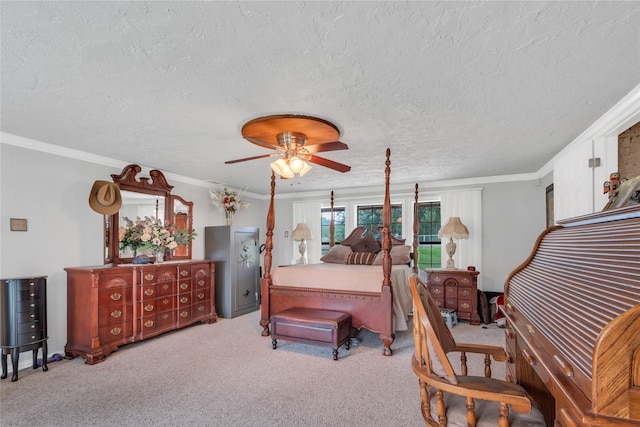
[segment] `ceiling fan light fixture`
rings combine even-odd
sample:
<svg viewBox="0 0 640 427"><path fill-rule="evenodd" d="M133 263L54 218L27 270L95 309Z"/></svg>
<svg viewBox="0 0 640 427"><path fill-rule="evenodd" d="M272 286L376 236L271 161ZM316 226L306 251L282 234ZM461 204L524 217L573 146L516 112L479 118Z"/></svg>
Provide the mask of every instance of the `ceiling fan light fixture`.
<svg viewBox="0 0 640 427"><path fill-rule="evenodd" d="M299 157L295 155L290 158L289 159L288 164L291 171L295 174L295 173L299 173L303 170L306 163Z"/></svg>
<svg viewBox="0 0 640 427"><path fill-rule="evenodd" d="M293 178L295 175L291 170L285 159L281 158L276 161L270 164L272 170L277 174L283 178L288 179Z"/></svg>
<svg viewBox="0 0 640 427"><path fill-rule="evenodd" d="M304 162L303 161L304 165L303 169L299 172L299 176L301 177L305 175L306 173L312 169L312 168L308 163Z"/></svg>

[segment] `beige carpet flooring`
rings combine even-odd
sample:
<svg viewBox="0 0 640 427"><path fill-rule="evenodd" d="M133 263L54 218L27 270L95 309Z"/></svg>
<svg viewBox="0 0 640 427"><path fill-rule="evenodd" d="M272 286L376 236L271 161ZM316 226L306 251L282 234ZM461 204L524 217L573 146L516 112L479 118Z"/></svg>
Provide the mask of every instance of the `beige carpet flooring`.
<svg viewBox="0 0 640 427"><path fill-rule="evenodd" d="M414 340L410 330L397 333L393 357L381 356L382 344L377 335L363 329L350 351L340 348L338 361L333 361L330 348L281 341L276 351L271 349L271 339L260 335L258 311L233 319L221 319L215 324L200 324L146 341L125 346L100 363L92 366L84 364L81 358L50 363L48 371L27 369L19 372L19 381L11 383L10 377L0 382L0 422L2 426L303 426L422 426L418 386L410 366ZM485 328L462 322L452 330L458 342L488 343L504 346L504 331L493 324ZM482 360L470 358L470 374L482 374ZM504 378L504 367L494 363L494 377ZM21 357L30 357L30 353L23 353Z"/></svg>

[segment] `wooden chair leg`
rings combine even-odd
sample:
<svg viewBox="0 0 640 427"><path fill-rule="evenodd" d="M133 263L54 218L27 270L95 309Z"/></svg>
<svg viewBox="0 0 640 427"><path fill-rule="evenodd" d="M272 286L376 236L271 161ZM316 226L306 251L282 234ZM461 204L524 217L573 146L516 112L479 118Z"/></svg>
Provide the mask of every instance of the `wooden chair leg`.
<svg viewBox="0 0 640 427"><path fill-rule="evenodd" d="M476 427L475 403L472 397L467 397L466 400L466 405L467 413L466 411L467 425L470 427Z"/></svg>
<svg viewBox="0 0 640 427"><path fill-rule="evenodd" d="M509 425L509 421L508 419L509 415L509 411L508 406L505 402L501 402L500 404L499 411L499 418L498 423L499 421L499 427L508 427Z"/></svg>
<svg viewBox="0 0 640 427"><path fill-rule="evenodd" d="M427 385L424 381L419 379L418 382L419 382L421 401L421 411L423 418L425 422L431 422L431 417L430 396L428 390Z"/></svg>
<svg viewBox="0 0 640 427"><path fill-rule="evenodd" d="M440 427L446 427L447 425L446 409L445 407L443 393L441 390L437 389L436 392L436 403L438 414L438 418Z"/></svg>

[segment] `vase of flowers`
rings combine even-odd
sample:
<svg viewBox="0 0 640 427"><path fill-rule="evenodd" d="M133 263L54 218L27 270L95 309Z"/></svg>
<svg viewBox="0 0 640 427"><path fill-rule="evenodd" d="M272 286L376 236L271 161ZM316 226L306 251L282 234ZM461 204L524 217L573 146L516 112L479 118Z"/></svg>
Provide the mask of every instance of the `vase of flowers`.
<svg viewBox="0 0 640 427"><path fill-rule="evenodd" d="M232 225L234 214L242 208L248 207L250 203L243 202L241 199L244 191L239 194L237 192L229 190L225 187L221 192L210 191L212 201L216 206L220 207L224 210L227 226Z"/></svg>
<svg viewBox="0 0 640 427"><path fill-rule="evenodd" d="M172 250L181 245L188 244L196 235L193 230L178 230L174 227L170 225L163 225L161 220L152 217L136 218L135 222L126 217L123 217L127 228L121 229L120 242L120 250L124 250L129 246L135 253L141 250L150 249L155 253L156 263L160 263L164 261L164 256L167 249Z"/></svg>

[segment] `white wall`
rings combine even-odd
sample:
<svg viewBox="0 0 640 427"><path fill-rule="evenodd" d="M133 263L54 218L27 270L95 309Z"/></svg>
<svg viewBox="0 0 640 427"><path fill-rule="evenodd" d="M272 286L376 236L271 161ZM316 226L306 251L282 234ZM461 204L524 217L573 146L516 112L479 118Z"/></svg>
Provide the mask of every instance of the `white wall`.
<svg viewBox="0 0 640 427"><path fill-rule="evenodd" d="M111 180L110 174L122 172L122 168L107 166L1 143L0 151L0 278L9 278L32 276L47 276L48 344L50 354L63 353L66 342L66 278L65 267L103 265L103 217L89 208L88 198L93 182L98 179ZM224 213L210 202L209 188L173 180L167 174L167 181L174 186L172 193L194 203L194 227L199 235L193 242L193 259L204 259L204 226L225 225ZM264 236L267 203L263 200L245 198L252 205L238 212L234 218L234 225L259 226ZM24 218L28 220L28 232L10 231L10 218ZM21 366L30 363L30 357L21 357Z"/></svg>

